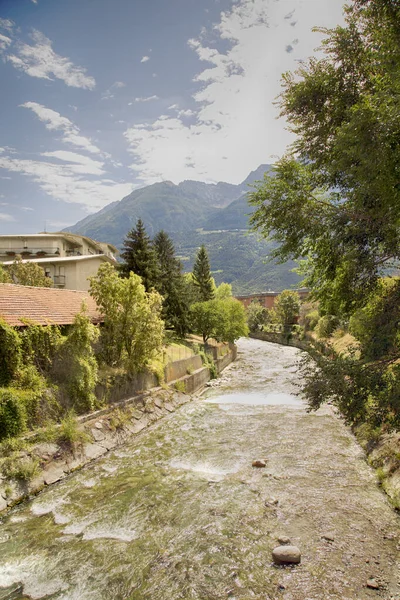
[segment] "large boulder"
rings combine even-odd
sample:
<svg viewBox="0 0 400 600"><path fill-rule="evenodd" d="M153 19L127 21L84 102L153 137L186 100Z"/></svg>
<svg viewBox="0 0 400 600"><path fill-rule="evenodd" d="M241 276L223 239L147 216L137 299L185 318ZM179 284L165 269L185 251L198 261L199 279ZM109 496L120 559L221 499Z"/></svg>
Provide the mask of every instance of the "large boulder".
<svg viewBox="0 0 400 600"><path fill-rule="evenodd" d="M301 562L301 554L299 548L295 546L284 545L275 548L272 553L273 560L275 564L279 565L292 564L297 564Z"/></svg>

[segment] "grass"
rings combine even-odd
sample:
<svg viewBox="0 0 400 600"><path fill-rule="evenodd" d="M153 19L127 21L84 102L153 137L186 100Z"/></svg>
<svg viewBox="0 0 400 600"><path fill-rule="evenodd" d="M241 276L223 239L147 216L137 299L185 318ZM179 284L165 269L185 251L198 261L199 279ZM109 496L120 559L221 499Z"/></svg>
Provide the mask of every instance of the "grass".
<svg viewBox="0 0 400 600"><path fill-rule="evenodd" d="M131 418L131 414L129 411L125 411L118 408L112 413L110 418L109 423L111 430L116 431L123 431L126 425L130 422Z"/></svg>
<svg viewBox="0 0 400 600"><path fill-rule="evenodd" d="M61 422L60 426L57 432L57 441L60 445L65 446L72 450L86 442L90 442L91 440L90 436L80 428L74 412L73 411L69 411Z"/></svg>
<svg viewBox="0 0 400 600"><path fill-rule="evenodd" d="M179 380L175 382L174 386L176 390L177 391L183 393L187 392L186 391L186 389L184 381L180 380Z"/></svg>
<svg viewBox="0 0 400 600"><path fill-rule="evenodd" d="M9 457L3 461L2 468L2 472L7 478L22 481L29 481L37 475L39 471L39 460L35 458L19 458Z"/></svg>

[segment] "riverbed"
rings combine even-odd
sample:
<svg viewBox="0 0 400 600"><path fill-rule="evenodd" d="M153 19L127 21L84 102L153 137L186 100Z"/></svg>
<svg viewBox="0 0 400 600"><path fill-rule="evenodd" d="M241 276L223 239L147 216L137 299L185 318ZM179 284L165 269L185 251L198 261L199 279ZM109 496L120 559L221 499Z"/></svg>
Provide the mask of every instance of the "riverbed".
<svg viewBox="0 0 400 600"><path fill-rule="evenodd" d="M298 350L255 340L240 340L238 359L198 400L186 405L109 454L12 511L0 524L0 588L19 583L24 587L12 599L103 600L201 600L238 599L329 600L400 599L399 574L400 520L388 503L352 434L329 406L309 414L299 392ZM301 550L301 564L291 567L275 567L270 554L283 535ZM266 468L252 468L253 460L265 460Z"/></svg>

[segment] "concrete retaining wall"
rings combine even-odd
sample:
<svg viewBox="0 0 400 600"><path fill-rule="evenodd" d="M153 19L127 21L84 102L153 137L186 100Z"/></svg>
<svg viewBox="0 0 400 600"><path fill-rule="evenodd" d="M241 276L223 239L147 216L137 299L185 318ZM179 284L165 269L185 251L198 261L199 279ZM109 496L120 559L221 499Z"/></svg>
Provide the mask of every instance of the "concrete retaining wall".
<svg viewBox="0 0 400 600"><path fill-rule="evenodd" d="M165 375L165 382L168 383L184 377L190 372L196 371L202 368L202 358L198 355L190 357L176 361L171 363L166 366L164 371Z"/></svg>

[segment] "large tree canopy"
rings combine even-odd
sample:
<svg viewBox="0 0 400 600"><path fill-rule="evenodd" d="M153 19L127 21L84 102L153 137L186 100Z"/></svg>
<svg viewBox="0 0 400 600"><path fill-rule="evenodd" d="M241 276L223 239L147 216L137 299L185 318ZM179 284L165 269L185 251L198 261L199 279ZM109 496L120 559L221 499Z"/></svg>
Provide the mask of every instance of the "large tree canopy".
<svg viewBox="0 0 400 600"><path fill-rule="evenodd" d="M280 243L274 255L280 259L306 257L306 281L327 311L348 313L364 303L366 295L374 289L380 275L400 258L400 69L400 3L396 0L355 0L346 10L346 26L324 31L324 56L320 59L311 59L294 74L285 73L280 104L282 114L297 137L289 153L276 164L274 177L267 178L251 195L251 203L257 207L252 219L253 226Z"/></svg>

